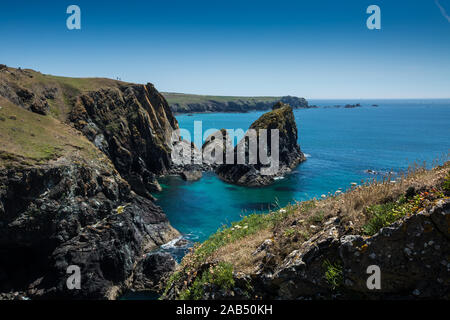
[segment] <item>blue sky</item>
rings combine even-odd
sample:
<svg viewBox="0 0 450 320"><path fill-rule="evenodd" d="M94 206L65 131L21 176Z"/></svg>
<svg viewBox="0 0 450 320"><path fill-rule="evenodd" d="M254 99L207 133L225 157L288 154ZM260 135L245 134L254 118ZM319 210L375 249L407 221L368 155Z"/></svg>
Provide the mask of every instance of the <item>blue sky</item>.
<svg viewBox="0 0 450 320"><path fill-rule="evenodd" d="M434 0L390 0L300 1L230 0L110 1L30 1L1 1L0 6L0 62L15 67L30 68L51 74L80 77L119 77L125 81L142 83L151 82L161 91L222 95L296 95L312 99L357 98L450 98L450 22L444 16ZM73 3L81 7L83 29L70 31L66 27L66 8ZM366 26L366 7L376 3L381 9L381 30L368 30ZM450 14L450 0L438 0L442 7Z"/></svg>

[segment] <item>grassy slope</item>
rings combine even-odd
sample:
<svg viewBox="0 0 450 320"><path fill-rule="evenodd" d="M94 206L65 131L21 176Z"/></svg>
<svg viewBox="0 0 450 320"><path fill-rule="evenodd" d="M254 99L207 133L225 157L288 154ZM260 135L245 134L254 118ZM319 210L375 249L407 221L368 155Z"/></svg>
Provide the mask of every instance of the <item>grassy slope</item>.
<svg viewBox="0 0 450 320"><path fill-rule="evenodd" d="M0 97L0 167L19 164L26 165L43 164L50 160L62 157L72 157L77 156L86 160L103 156L88 140L73 128L57 120L50 116L42 116L19 107Z"/></svg>
<svg viewBox="0 0 450 320"><path fill-rule="evenodd" d="M7 80L35 92L40 92L47 88L59 88L58 95L53 99L47 99L50 106L50 114L45 116L34 113L15 105L8 100L0 96L0 167L20 164L25 165L43 164L50 160L61 157L70 158L75 157L86 160L103 157L96 147L77 131L65 123L68 114L72 107L72 99L81 93L107 87L116 87L124 83L115 80L99 78L70 78L47 75L31 70L20 70L9 68L9 70L19 76L12 76L7 73L0 73L0 80Z"/></svg>
<svg viewBox="0 0 450 320"><path fill-rule="evenodd" d="M256 97L230 96L223 96L201 95L188 94L178 93L174 93L162 92L163 95L171 106L177 104L183 109L188 109L188 104L204 104L210 102L217 102L222 103L233 102L244 105L254 105L261 102L266 103L274 103L280 100L281 97L262 96Z"/></svg>
<svg viewBox="0 0 450 320"><path fill-rule="evenodd" d="M17 82L20 85L32 91L36 91L40 92L46 88L50 88L55 87L60 89L55 99L48 99L51 115L60 120L65 121L67 116L71 109L71 99L80 94L101 89L101 88L116 87L127 83L105 78L77 78L63 77L43 74L26 68ZM18 69L8 68L12 71L18 73ZM2 76L0 72L0 81Z"/></svg>
<svg viewBox="0 0 450 320"><path fill-rule="evenodd" d="M387 179L381 182L372 181L360 186L354 187L348 192L329 195L326 199L301 202L264 214L253 214L245 217L240 221L232 223L231 227L222 227L206 241L195 246L194 250L183 259L179 271L175 273L167 285L168 289L174 281L185 275L197 274L203 265L211 264L223 276L226 269L228 276L228 281L234 281L229 274L233 272L251 274L264 258L264 253L254 254L259 246L267 239L271 239L274 244L273 250L275 262L280 264L288 254L297 249L305 242L321 230L325 222L338 215L341 220L340 224L350 234L360 234L371 236L383 227L387 226L405 216L419 212L442 198L447 198L450 194L450 161L444 165L436 167L432 170L415 169L394 183ZM201 298L202 279L198 278L180 295L180 299L190 299ZM407 192L413 186L418 193L409 197Z"/></svg>
<svg viewBox="0 0 450 320"><path fill-rule="evenodd" d="M227 102L232 101L238 102L239 101L246 101L254 103L258 102L277 101L282 97L261 96L257 97L228 96L223 96L201 95L163 92L162 93L169 103L177 103L181 104L188 103L201 103L209 101Z"/></svg>

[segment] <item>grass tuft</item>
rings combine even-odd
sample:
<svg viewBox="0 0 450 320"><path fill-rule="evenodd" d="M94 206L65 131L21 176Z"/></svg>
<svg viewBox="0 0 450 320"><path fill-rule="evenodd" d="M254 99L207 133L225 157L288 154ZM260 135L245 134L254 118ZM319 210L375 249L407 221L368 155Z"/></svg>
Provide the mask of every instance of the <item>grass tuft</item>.
<svg viewBox="0 0 450 320"><path fill-rule="evenodd" d="M211 267L202 273L201 277L197 277L191 286L180 293L179 298L182 300L198 300L204 298L205 288L207 286L214 286L226 291L231 290L234 286L235 282L233 276L233 267L230 263L220 262L217 266Z"/></svg>
<svg viewBox="0 0 450 320"><path fill-rule="evenodd" d="M332 290L335 290L342 286L343 282L343 269L342 265L338 262L332 263L328 260L325 260L323 265L326 270L325 273L325 277Z"/></svg>

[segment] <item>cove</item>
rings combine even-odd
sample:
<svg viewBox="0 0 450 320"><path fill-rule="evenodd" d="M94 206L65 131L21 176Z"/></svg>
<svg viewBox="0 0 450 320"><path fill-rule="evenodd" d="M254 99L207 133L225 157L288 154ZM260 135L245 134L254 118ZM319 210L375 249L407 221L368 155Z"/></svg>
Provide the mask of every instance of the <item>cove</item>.
<svg viewBox="0 0 450 320"><path fill-rule="evenodd" d="M192 241L204 241L221 226L240 219L244 215L255 212L265 212L274 207L284 206L290 202L307 200L325 194L349 188L352 182L360 183L368 179L378 179L392 171L394 175L408 168L415 161L421 164L425 160L429 168L435 160L441 160L448 155L450 144L450 100L372 100L368 101L354 100L363 106L351 109L339 108L295 109L294 112L299 132L299 144L308 159L297 167L290 175L270 186L259 188L249 188L227 184L219 179L214 173L206 173L199 182L187 182L176 176L172 176L161 178L162 192L156 195L158 203L166 213L172 225ZM263 112L250 112L248 113L217 113L186 115L177 115L180 127L193 133L194 121L202 121L203 128L247 129ZM312 100L311 103L319 106L340 105L353 102L351 100L317 101ZM175 254L180 259L186 251L177 248ZM175 248L167 246L171 251Z"/></svg>

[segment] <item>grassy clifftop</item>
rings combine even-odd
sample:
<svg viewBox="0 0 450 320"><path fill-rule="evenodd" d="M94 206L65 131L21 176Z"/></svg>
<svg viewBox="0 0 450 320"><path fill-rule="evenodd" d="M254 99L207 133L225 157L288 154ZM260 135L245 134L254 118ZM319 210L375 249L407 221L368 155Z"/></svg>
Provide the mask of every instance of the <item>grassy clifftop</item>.
<svg viewBox="0 0 450 320"><path fill-rule="evenodd" d="M0 166L43 164L61 157L85 159L103 158L104 156L89 140L67 123L67 118L73 107L75 97L83 93L97 90L104 88L119 87L122 83L114 80L98 78L70 78L47 75L29 69L23 70L2 66L0 73ZM36 104L36 100L40 105L48 107L47 114L40 114L27 109L29 105Z"/></svg>
<svg viewBox="0 0 450 320"><path fill-rule="evenodd" d="M74 129L49 116L43 116L23 109L0 97L0 166L8 166L14 164L31 165L39 163L44 163L62 156L69 157L77 155L81 158L90 159L102 156L95 146Z"/></svg>
<svg viewBox="0 0 450 320"><path fill-rule="evenodd" d="M270 96L251 97L231 96L193 95L195 94L174 93L164 92L162 93L167 100L171 108L175 112L183 113L196 112L245 112L253 110L269 110L277 101L282 101L290 105L295 108L307 108L308 104L305 99L291 96L276 97Z"/></svg>
<svg viewBox="0 0 450 320"><path fill-rule="evenodd" d="M2 86L0 89L0 96L7 98L22 106L34 97L29 96L31 92L35 95L44 97L43 104L48 104L50 115L60 120L65 121L73 105L73 99L81 94L107 88L117 88L122 85L126 85L127 83L115 80L104 78L76 78L56 76L44 74L30 69L19 69L3 66L0 66L0 83ZM14 91L18 92L23 95L18 99L10 94Z"/></svg>
<svg viewBox="0 0 450 320"><path fill-rule="evenodd" d="M10 68L0 64L0 248L5 259L0 259L0 299L28 298L33 299L114 299L123 291L132 287L153 286L155 268L160 266L146 267L153 280L147 280L140 265L145 253L179 236L178 232L171 227L163 211L153 203L151 192L158 190L156 175L170 165L168 153L171 133L178 125L165 100L151 84L130 84L108 79L92 78L77 79L45 75L35 71ZM84 275L83 290L67 290L65 273L68 265L79 265ZM160 261L171 263L171 257L164 256Z"/></svg>

